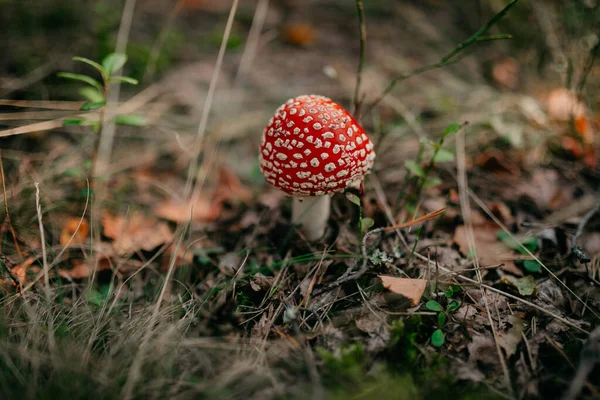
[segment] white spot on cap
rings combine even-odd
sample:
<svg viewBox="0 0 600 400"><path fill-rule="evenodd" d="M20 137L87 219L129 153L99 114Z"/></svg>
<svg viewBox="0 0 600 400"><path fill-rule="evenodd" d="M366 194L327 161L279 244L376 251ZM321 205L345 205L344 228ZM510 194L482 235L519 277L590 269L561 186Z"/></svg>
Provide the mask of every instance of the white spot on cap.
<svg viewBox="0 0 600 400"><path fill-rule="evenodd" d="M339 141L344 142L346 141L346 137L342 134L341 133L338 137Z"/></svg>
<svg viewBox="0 0 600 400"><path fill-rule="evenodd" d="M336 167L334 163L327 163L324 168L326 172L332 172Z"/></svg>
<svg viewBox="0 0 600 400"><path fill-rule="evenodd" d="M332 153L333 151L333 154L338 154L340 152L341 148L341 146L337 144L333 147Z"/></svg>
<svg viewBox="0 0 600 400"><path fill-rule="evenodd" d="M296 146L300 149L304 147L304 143L299 141Z"/></svg>
<svg viewBox="0 0 600 400"><path fill-rule="evenodd" d="M313 136L309 136L306 138L306 142L310 143L312 144L314 139Z"/></svg>
<svg viewBox="0 0 600 400"><path fill-rule="evenodd" d="M297 113L297 109L296 108L292 108L289 110L290 114L291 115L295 115Z"/></svg>
<svg viewBox="0 0 600 400"><path fill-rule="evenodd" d="M319 138L316 139L314 144L317 149L322 147L323 146L322 143L321 139L317 139Z"/></svg>
<svg viewBox="0 0 600 400"><path fill-rule="evenodd" d="M309 165L305 162L302 162L300 165L301 168L307 168L308 166Z"/></svg>
<svg viewBox="0 0 600 400"><path fill-rule="evenodd" d="M374 145L370 142L366 144L365 148L369 151L371 151L373 149Z"/></svg>
<svg viewBox="0 0 600 400"><path fill-rule="evenodd" d="M301 108L298 115L301 116L305 115L306 112L305 109L302 108L302 110Z"/></svg>
<svg viewBox="0 0 600 400"><path fill-rule="evenodd" d="M311 152L309 149L305 149L304 152L305 155L308 156L312 153Z"/></svg>
<svg viewBox="0 0 600 400"><path fill-rule="evenodd" d="M325 148L330 148L331 146L331 142L327 141L326 141L324 145Z"/></svg>
<svg viewBox="0 0 600 400"><path fill-rule="evenodd" d="M356 139L356 143L360 145L360 143L361 145L363 141L361 137L359 136L357 136Z"/></svg>
<svg viewBox="0 0 600 400"><path fill-rule="evenodd" d="M330 139L334 138L334 133L333 133L329 131L322 133L322 137L325 139Z"/></svg>
<svg viewBox="0 0 600 400"><path fill-rule="evenodd" d="M314 119L310 116L308 116L304 118L303 121L304 123L308 123L312 121Z"/></svg>
<svg viewBox="0 0 600 400"><path fill-rule="evenodd" d="M305 179L311 176L311 175L310 171L300 171L296 172L297 177L301 179Z"/></svg>
<svg viewBox="0 0 600 400"><path fill-rule="evenodd" d="M283 161L287 159L287 155L283 153L277 153L276 156L278 159Z"/></svg>
<svg viewBox="0 0 600 400"><path fill-rule="evenodd" d="M302 154L298 153L294 153L293 156L296 159L301 160L303 158Z"/></svg>
<svg viewBox="0 0 600 400"><path fill-rule="evenodd" d="M349 173L347 169L344 169L340 170L337 174L336 172L336 177L341 178L345 176Z"/></svg>
<svg viewBox="0 0 600 400"><path fill-rule="evenodd" d="M316 167L318 167L320 163L319 162L317 158L312 158L310 162L311 166Z"/></svg>
<svg viewBox="0 0 600 400"><path fill-rule="evenodd" d="M318 123L313 124L313 128L316 130L320 130L322 127L322 125L321 124L317 122Z"/></svg>
<svg viewBox="0 0 600 400"><path fill-rule="evenodd" d="M324 160L328 158L329 156L329 154L325 152L321 153L320 157Z"/></svg>
<svg viewBox="0 0 600 400"><path fill-rule="evenodd" d="M296 134L300 133L300 128L296 127L295 129L294 127L293 133Z"/></svg>

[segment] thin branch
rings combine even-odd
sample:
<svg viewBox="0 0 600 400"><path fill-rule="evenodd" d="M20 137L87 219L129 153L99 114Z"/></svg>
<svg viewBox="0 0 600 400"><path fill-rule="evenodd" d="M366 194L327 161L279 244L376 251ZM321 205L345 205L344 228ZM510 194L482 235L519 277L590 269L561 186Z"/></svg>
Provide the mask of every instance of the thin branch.
<svg viewBox="0 0 600 400"><path fill-rule="evenodd" d="M382 101L385 96L391 92L398 83L411 77L425 72L454 64L463 58L458 55L474 43L484 41L510 39L511 35L499 35L483 36L483 34L504 17L508 12L519 0L513 0L500 11L496 14L476 32L471 37L460 43L453 49L436 63L415 69L400 76L392 80L377 99L368 107L367 112L369 112Z"/></svg>
<svg viewBox="0 0 600 400"><path fill-rule="evenodd" d="M6 221L12 236L17 253L20 257L22 255L20 247L18 243L17 236L11 221L9 211L7 194L5 180L5 175L3 167L3 163L2 154L0 148L0 172L2 183L2 188L3 192L4 202L6 217Z"/></svg>

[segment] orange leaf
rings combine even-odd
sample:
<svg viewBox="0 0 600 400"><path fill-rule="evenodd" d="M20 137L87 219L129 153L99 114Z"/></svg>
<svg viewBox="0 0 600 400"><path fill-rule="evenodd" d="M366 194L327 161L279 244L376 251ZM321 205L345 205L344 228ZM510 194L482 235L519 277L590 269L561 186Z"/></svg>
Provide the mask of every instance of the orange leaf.
<svg viewBox="0 0 600 400"><path fill-rule="evenodd" d="M87 220L83 219L69 218L63 227L60 236L60 241L61 245L66 246L68 244L73 245L82 244L87 238L89 231L89 226Z"/></svg>
<svg viewBox="0 0 600 400"><path fill-rule="evenodd" d="M102 223L104 235L114 240L113 247L120 255L129 255L140 250L150 251L172 239L172 232L166 223L158 221L152 217L146 216L138 212L134 212L126 218L122 216L114 216L110 214L105 214L102 219Z"/></svg>
<svg viewBox="0 0 600 400"><path fill-rule="evenodd" d="M315 28L311 25L303 23L292 23L283 28L283 37L288 41L296 45L303 47L307 47L314 43L316 36Z"/></svg>
<svg viewBox="0 0 600 400"><path fill-rule="evenodd" d="M380 275L379 277L384 287L394 293L399 294L409 299L412 307L416 306L419 303L427 284L427 280L421 279L414 279L393 277Z"/></svg>
<svg viewBox="0 0 600 400"><path fill-rule="evenodd" d="M586 115L586 106L579 100L574 92L565 88L558 88L551 91L547 99L547 108L550 119L557 121L569 121L573 117L577 118Z"/></svg>
<svg viewBox="0 0 600 400"><path fill-rule="evenodd" d="M154 209L154 213L160 217L170 221L182 223L187 222L190 220L198 222L209 222L218 219L221 213L222 207L221 202L212 202L204 198L200 197L192 207L191 200L183 202L169 200L160 204Z"/></svg>

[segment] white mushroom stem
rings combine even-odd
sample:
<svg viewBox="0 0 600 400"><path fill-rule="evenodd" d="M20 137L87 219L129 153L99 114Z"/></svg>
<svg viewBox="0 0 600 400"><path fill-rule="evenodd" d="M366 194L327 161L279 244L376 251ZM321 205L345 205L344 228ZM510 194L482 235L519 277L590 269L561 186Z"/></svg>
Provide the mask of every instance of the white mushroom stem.
<svg viewBox="0 0 600 400"><path fill-rule="evenodd" d="M292 223L300 225L300 229L309 241L314 241L322 237L326 228L330 213L331 196L327 195L301 198L294 197L292 205Z"/></svg>

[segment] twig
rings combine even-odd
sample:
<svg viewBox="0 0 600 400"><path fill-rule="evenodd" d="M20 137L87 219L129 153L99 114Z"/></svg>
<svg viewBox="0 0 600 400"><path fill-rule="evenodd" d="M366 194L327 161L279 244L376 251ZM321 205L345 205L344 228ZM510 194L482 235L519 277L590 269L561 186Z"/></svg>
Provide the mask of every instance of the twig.
<svg viewBox="0 0 600 400"><path fill-rule="evenodd" d="M411 77L428 71L441 68L456 63L463 58L457 56L470 46L477 42L502 39L510 39L511 35L501 35L483 36L483 34L504 17L508 12L519 0L513 0L500 11L496 14L476 32L471 37L460 43L446 55L437 62L426 66L415 69L399 76L391 81L381 94L368 108L366 112L370 112L373 108L379 104L385 96L391 92L398 83Z"/></svg>
<svg viewBox="0 0 600 400"><path fill-rule="evenodd" d="M47 260L47 256L44 231L42 219L42 214L40 200L40 196L39 183L35 181L36 197L36 208L39 225L40 233L40 238L42 250L43 263L44 275L44 280L47 296L49 300L50 289L49 274L49 266Z"/></svg>
<svg viewBox="0 0 600 400"><path fill-rule="evenodd" d="M362 72L364 67L366 43L366 31L365 14L362 0L356 0L356 5L359 21L360 43L360 49L359 62L357 70L356 83L353 98L353 108L354 106L353 114L356 119L360 119L360 110L362 102L359 97L362 78Z"/></svg>
<svg viewBox="0 0 600 400"><path fill-rule="evenodd" d="M5 180L5 175L3 167L3 163L2 154L0 148L0 174L1 176L3 193L5 209L6 216L6 220L14 242L17 253L20 257L22 255L15 231L10 218L7 195Z"/></svg>
<svg viewBox="0 0 600 400"><path fill-rule="evenodd" d="M595 207L590 210L580 221L576 232L573 236L571 242L571 250L580 263L586 264L586 269L588 264L591 260L585 253L577 244L579 238L582 234L585 227L589 222L594 215L600 211L600 201L598 201Z"/></svg>
<svg viewBox="0 0 600 400"><path fill-rule="evenodd" d="M600 53L600 37L596 40L598 40L594 47L590 51L589 55L584 66L583 70L576 89L576 93L579 95L581 94L586 84L587 78L592 69L594 63L596 59Z"/></svg>

